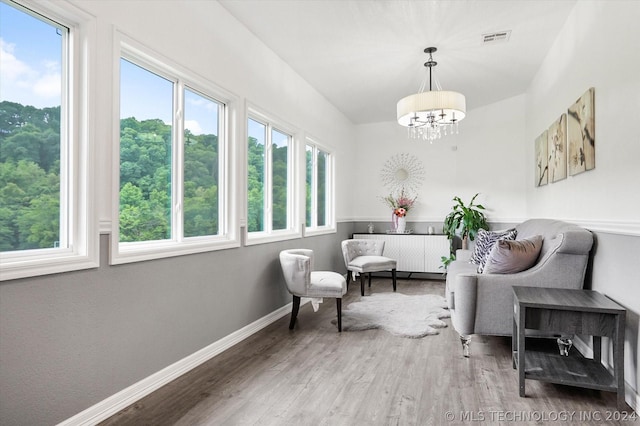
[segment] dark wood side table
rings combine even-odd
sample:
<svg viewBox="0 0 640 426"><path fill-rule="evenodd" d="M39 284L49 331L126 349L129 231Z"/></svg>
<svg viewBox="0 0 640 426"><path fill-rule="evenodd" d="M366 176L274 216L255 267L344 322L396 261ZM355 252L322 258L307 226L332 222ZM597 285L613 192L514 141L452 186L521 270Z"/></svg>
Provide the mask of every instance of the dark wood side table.
<svg viewBox="0 0 640 426"><path fill-rule="evenodd" d="M616 392L618 409L625 409L624 372L625 309L597 291L514 286L514 313L512 347L513 351L513 367L517 368L519 377L519 396L525 397L525 379L529 379L606 391ZM561 335L578 334L593 336L593 360L578 356L563 356L558 352L554 353L527 351L525 345L525 329L534 329ZM612 375L601 363L601 336L610 337L613 347L613 358L614 370Z"/></svg>

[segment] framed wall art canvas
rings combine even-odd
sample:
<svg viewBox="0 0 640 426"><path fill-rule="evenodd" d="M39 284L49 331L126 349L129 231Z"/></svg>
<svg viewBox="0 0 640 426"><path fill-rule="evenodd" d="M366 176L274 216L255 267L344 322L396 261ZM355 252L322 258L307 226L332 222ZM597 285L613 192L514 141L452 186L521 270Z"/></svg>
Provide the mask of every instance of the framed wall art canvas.
<svg viewBox="0 0 640 426"><path fill-rule="evenodd" d="M548 179L550 183L556 182L567 177L566 132L566 126L567 114L563 113L548 129L548 139L549 173Z"/></svg>
<svg viewBox="0 0 640 426"><path fill-rule="evenodd" d="M546 130L535 139L535 186L537 187L545 185L548 183L548 159L549 161L548 152L548 131Z"/></svg>
<svg viewBox="0 0 640 426"><path fill-rule="evenodd" d="M569 175L573 176L579 173L595 168L595 119L594 88L589 88L567 111L568 163Z"/></svg>

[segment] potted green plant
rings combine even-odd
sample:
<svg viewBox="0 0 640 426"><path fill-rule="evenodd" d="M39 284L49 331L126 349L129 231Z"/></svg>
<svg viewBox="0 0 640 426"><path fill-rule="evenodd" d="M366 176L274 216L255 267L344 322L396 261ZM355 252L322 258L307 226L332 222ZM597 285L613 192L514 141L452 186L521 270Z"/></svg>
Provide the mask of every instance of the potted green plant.
<svg viewBox="0 0 640 426"><path fill-rule="evenodd" d="M476 193L466 206L460 197L456 196L452 199L455 203L451 211L446 217L444 223L443 231L451 242L450 254L450 258L442 257L443 266L446 268L451 261L455 260L454 238L459 235L462 241L462 248L467 249L469 240L474 240L477 234L480 229L488 229L488 223L484 212L485 208L482 204L473 204L480 193Z"/></svg>

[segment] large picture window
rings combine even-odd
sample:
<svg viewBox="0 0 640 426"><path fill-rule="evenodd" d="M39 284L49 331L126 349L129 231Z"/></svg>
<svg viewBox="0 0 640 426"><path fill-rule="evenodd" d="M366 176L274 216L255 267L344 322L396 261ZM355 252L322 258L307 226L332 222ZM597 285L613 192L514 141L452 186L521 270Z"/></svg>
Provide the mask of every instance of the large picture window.
<svg viewBox="0 0 640 426"><path fill-rule="evenodd" d="M230 179L223 171L228 170L228 97L209 83L137 47L123 41L120 62L119 85L119 186L117 220L118 246L111 260L118 263L231 247L238 244L231 223L231 207L228 199Z"/></svg>
<svg viewBox="0 0 640 426"><path fill-rule="evenodd" d="M313 141L308 139L305 151L306 157L306 203L305 225L307 234L317 231L333 231L335 227L333 204L333 159L331 154L326 150L319 146Z"/></svg>
<svg viewBox="0 0 640 426"><path fill-rule="evenodd" d="M89 18L74 10L68 13L64 7L51 11L44 5L26 3L39 9L34 10L9 1L0 1L0 197L0 250L1 280L97 266L97 235L93 235L90 229L95 223L90 216L88 188L90 163L87 146L89 130L87 105L88 81L80 76L87 71L87 56L78 46L91 44Z"/></svg>
<svg viewBox="0 0 640 426"><path fill-rule="evenodd" d="M250 114L247 127L247 230L249 234L249 240L276 239L296 233L298 219L295 215L294 188L294 149L292 132L284 130L283 127L263 116L256 114Z"/></svg>

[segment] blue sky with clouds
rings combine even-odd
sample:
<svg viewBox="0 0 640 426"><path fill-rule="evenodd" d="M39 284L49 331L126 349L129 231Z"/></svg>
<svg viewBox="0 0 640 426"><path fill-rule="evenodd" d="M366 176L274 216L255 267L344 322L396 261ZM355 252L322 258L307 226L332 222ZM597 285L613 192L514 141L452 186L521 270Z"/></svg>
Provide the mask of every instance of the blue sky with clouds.
<svg viewBox="0 0 640 426"><path fill-rule="evenodd" d="M4 3L0 2L0 100L6 100L40 108L60 105L61 93L61 62L63 38L56 26L37 19Z"/></svg>
<svg viewBox="0 0 640 426"><path fill-rule="evenodd" d="M45 22L0 1L0 101L6 100L40 108L56 106L61 104L63 27L52 22ZM139 120L159 118L167 124L171 123L173 96L172 82L121 59L121 118L134 117ZM218 134L218 108L219 104L194 92L187 90L185 94L185 126L194 134Z"/></svg>

